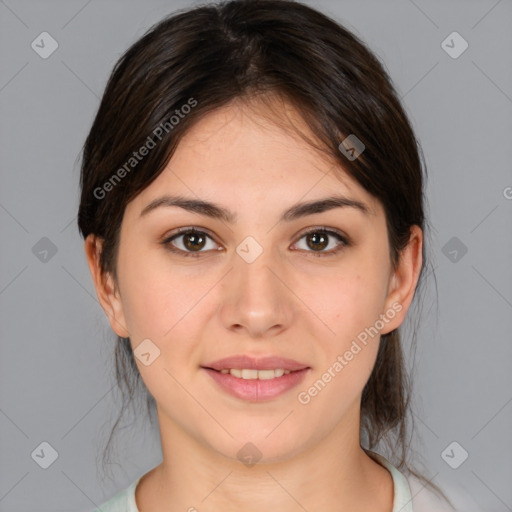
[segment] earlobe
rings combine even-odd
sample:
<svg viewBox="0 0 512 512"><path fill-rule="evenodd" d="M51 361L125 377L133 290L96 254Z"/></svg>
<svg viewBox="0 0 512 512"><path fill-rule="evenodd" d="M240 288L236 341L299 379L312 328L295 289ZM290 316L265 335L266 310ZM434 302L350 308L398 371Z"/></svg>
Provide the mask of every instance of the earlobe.
<svg viewBox="0 0 512 512"><path fill-rule="evenodd" d="M115 284L113 277L110 273L104 273L101 268L100 259L103 243L102 239L90 233L84 242L84 246L88 264L94 284L99 302L108 318L112 328L117 335L123 337L129 337L129 333L126 326L120 294Z"/></svg>
<svg viewBox="0 0 512 512"><path fill-rule="evenodd" d="M403 249L400 255L398 267L393 273L390 279L390 284L383 314L390 319L380 334L387 334L401 325L412 302L422 266L423 260L422 254L423 242L423 234L419 226L415 225L411 227L411 232L408 245Z"/></svg>

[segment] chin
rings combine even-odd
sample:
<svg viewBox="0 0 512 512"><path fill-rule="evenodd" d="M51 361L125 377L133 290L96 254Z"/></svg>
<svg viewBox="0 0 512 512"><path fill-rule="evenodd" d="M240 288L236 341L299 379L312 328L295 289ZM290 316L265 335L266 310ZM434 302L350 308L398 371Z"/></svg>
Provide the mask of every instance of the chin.
<svg viewBox="0 0 512 512"><path fill-rule="evenodd" d="M304 449L303 440L290 436L285 436L279 435L276 430L268 438L266 430L252 435L246 434L238 434L231 430L234 439L226 439L226 442L219 445L218 440L211 445L213 449L225 457L234 460L239 461L249 467L251 467L255 464L272 464L286 461L294 457ZM242 428L240 432L244 431Z"/></svg>

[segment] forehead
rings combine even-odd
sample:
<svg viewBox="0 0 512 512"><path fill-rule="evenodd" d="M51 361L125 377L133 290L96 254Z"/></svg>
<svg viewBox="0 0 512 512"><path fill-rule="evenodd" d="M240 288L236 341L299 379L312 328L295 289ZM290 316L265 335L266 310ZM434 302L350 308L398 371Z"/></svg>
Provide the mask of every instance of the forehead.
<svg viewBox="0 0 512 512"><path fill-rule="evenodd" d="M238 101L209 113L193 125L180 141L169 163L159 176L133 200L129 207L140 213L148 203L165 193L204 198L223 204L239 205L240 209L250 204L253 209L255 204L282 205L340 194L365 202L373 214L379 214L379 203L347 173L339 163L307 142L301 134L320 145L318 141L298 112L290 104L254 100L249 103Z"/></svg>
<svg viewBox="0 0 512 512"><path fill-rule="evenodd" d="M239 99L226 106L211 112L194 125L182 139L173 158L173 165L178 164L182 158L193 158L199 160L208 160L212 165L219 163L218 173L226 172L234 179L245 171L245 180L251 175L260 178L266 169L273 172L294 167L297 171L294 176L305 170L311 173L325 173L336 164L333 159L304 140L304 135L319 145L320 143L292 104L276 99L261 97L244 101Z"/></svg>

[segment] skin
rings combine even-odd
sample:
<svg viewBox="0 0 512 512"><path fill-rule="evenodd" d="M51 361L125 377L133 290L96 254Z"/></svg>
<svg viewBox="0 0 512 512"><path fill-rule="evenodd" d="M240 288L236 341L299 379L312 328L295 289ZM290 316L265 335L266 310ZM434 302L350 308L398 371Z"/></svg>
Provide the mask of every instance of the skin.
<svg viewBox="0 0 512 512"><path fill-rule="evenodd" d="M401 325L412 300L421 267L422 231L415 225L396 272L391 265L384 211L381 204L337 165L289 129L268 120L268 106L235 102L202 118L183 138L165 170L126 207L122 223L118 259L118 287L110 275L101 275L98 260L102 241L91 235L85 241L86 255L100 302L116 334L130 338L134 349L147 337L160 349L160 354L148 367L135 358L145 384L156 400L163 455L162 463L143 476L135 492L139 512L194 511L256 511L276 509L284 512L334 510L392 512L393 485L390 473L360 449L360 398L376 360L379 336L375 336L307 405L296 398L323 375L359 334L397 304L403 307L380 331L382 335ZM226 356L243 353L255 356L278 355L292 358L312 367L303 384L271 400L257 403L232 397L221 390L200 366ZM166 193L211 200L239 215L234 225L175 207L161 207L140 218L141 211L150 201ZM369 215L350 207L337 208L288 222L277 222L282 212L294 203L324 198L336 192L366 203ZM174 255L160 243L178 228L195 226L209 231L199 258ZM339 241L331 235L325 249L308 246L304 230L323 226L338 229L351 241L333 256L314 256L338 247ZM236 247L249 235L261 245L263 253L250 265L236 253ZM238 460L237 452L249 441L263 454L259 463L250 467ZM313 137L298 114L287 104L277 106L294 125ZM174 247L186 251L186 236L174 239Z"/></svg>

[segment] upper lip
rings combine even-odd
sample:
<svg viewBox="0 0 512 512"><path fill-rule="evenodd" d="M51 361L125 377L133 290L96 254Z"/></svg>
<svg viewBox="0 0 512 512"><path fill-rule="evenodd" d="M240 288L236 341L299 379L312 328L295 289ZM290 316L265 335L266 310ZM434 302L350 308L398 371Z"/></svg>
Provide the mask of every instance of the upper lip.
<svg viewBox="0 0 512 512"><path fill-rule="evenodd" d="M264 357L253 357L241 354L220 359L216 361L203 365L204 368L210 368L219 371L225 369L256 369L260 370L281 369L292 371L295 371L309 368L309 366L292 359L276 356Z"/></svg>

